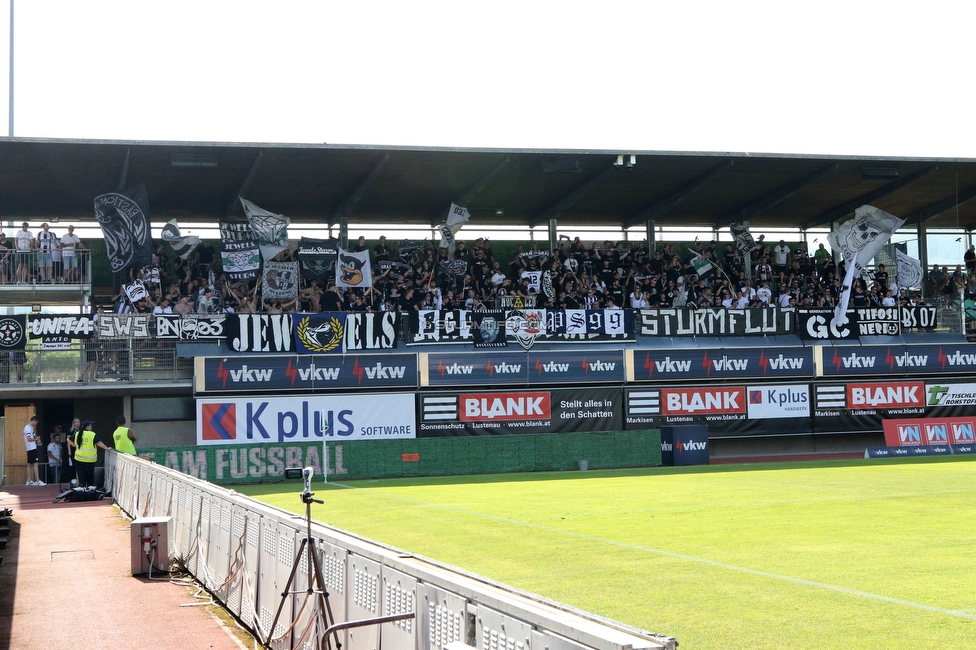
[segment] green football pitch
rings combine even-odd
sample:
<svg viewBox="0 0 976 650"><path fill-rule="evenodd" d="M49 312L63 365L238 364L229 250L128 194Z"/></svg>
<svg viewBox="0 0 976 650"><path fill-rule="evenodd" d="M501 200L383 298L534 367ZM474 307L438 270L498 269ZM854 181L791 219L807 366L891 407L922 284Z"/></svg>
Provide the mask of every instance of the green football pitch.
<svg viewBox="0 0 976 650"><path fill-rule="evenodd" d="M643 629L677 637L683 649L781 648L976 648L976 458L766 464L449 477L315 484L316 496L326 502L313 508L314 519ZM272 505L303 513L299 483L236 487Z"/></svg>

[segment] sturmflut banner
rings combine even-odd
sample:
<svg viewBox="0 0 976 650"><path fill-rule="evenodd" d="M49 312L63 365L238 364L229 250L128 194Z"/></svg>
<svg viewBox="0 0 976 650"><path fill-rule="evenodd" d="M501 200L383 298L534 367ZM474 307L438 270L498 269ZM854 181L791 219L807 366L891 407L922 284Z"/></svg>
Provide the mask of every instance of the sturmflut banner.
<svg viewBox="0 0 976 650"><path fill-rule="evenodd" d="M794 309L761 308L737 309L710 308L693 310L687 309L642 309L637 311L637 321L638 333L643 336L729 336L774 335L790 334L795 331Z"/></svg>
<svg viewBox="0 0 976 650"><path fill-rule="evenodd" d="M277 443L346 440L375 440L408 439L416 437L415 397L413 393L393 393L380 395L346 395L261 398L205 399L197 400L197 445L249 444L259 442Z"/></svg>

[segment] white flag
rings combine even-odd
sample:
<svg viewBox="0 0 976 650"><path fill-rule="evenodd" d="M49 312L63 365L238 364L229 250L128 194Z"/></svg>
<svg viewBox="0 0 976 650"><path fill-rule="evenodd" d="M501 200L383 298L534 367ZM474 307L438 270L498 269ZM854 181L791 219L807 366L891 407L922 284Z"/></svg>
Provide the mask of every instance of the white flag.
<svg viewBox="0 0 976 650"><path fill-rule="evenodd" d="M265 260L269 260L282 251L288 248L288 235L287 228L290 223L290 219L282 215L276 214L263 209L249 201L239 197L253 233L258 242L262 256Z"/></svg>
<svg viewBox="0 0 976 650"><path fill-rule="evenodd" d="M844 324L854 277L859 276L887 242L891 235L906 221L873 206L865 205L856 209L855 218L842 224L838 230L830 233L827 238L833 250L840 250L848 267L835 315L834 322L838 324Z"/></svg>
<svg viewBox="0 0 976 650"><path fill-rule="evenodd" d="M449 248L449 257L453 258L455 239L456 233L468 222L470 215L467 209L452 203L445 224L439 228L441 235L441 242L439 248Z"/></svg>
<svg viewBox="0 0 976 650"><path fill-rule="evenodd" d="M923 272L920 262L900 250L896 249L897 271L897 283L899 287L905 289L921 287Z"/></svg>
<svg viewBox="0 0 976 650"><path fill-rule="evenodd" d="M346 251L339 247L336 266L336 286L342 288L366 288L372 286L372 280L371 269L368 251L356 252Z"/></svg>

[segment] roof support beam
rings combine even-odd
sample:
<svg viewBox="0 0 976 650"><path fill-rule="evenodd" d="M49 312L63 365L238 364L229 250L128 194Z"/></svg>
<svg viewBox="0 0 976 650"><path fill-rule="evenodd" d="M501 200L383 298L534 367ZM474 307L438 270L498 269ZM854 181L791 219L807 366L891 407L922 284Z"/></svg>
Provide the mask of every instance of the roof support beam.
<svg viewBox="0 0 976 650"><path fill-rule="evenodd" d="M821 226L835 222L847 215L853 213L855 209L863 205L872 203L878 199L897 191L937 170L938 166L934 165L918 171L906 177L860 196L855 199L834 207L805 223L801 227L805 229Z"/></svg>
<svg viewBox="0 0 976 650"><path fill-rule="evenodd" d="M259 168L263 159L263 151L259 151L252 163L246 176L242 181L234 195L230 200L224 212L223 219L226 220L235 214L237 210L244 210L239 199L247 194Z"/></svg>
<svg viewBox="0 0 976 650"><path fill-rule="evenodd" d="M725 222L715 223L716 227L721 227L727 225L728 221L746 221L762 212L775 206L806 187L818 181L833 172L839 167L838 163L832 163L797 181L781 188L745 207L729 215Z"/></svg>
<svg viewBox="0 0 976 650"><path fill-rule="evenodd" d="M976 198L976 188L972 188L964 192L951 196L918 211L906 218L906 222L923 222L944 212L959 205L964 204ZM967 231L972 230L975 225L971 223L964 226Z"/></svg>
<svg viewBox="0 0 976 650"><path fill-rule="evenodd" d="M734 161L730 159L710 170L668 196L636 214L623 224L625 229L651 220L655 220L664 215L698 190L703 188L715 178L729 169L734 165Z"/></svg>
<svg viewBox="0 0 976 650"><path fill-rule="evenodd" d="M590 191L601 184L612 175L621 171L614 166L610 166L587 181L561 200L532 219L528 222L531 228L549 220L558 218L563 212L571 207L579 201Z"/></svg>
<svg viewBox="0 0 976 650"><path fill-rule="evenodd" d="M126 189L127 178L130 161L131 150L127 148L119 181L116 192L120 192Z"/></svg>
<svg viewBox="0 0 976 650"><path fill-rule="evenodd" d="M462 195L452 202L461 207L467 207L470 202L493 181L496 176L510 163L510 156L506 156L497 163L476 183ZM447 205L432 217L430 225L435 227L443 223L451 206Z"/></svg>
<svg viewBox="0 0 976 650"><path fill-rule="evenodd" d="M387 153L378 161L372 170L354 191L350 194L333 214L330 218L329 223L330 228L341 221L341 219L348 218L358 204L372 185L376 181L389 159L389 154Z"/></svg>

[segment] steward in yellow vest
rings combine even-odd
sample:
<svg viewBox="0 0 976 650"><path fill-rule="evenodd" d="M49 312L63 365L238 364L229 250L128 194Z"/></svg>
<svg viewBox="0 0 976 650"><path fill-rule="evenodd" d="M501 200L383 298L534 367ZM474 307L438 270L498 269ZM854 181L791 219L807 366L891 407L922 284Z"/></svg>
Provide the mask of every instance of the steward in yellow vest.
<svg viewBox="0 0 976 650"><path fill-rule="evenodd" d="M132 455L136 455L136 450L133 443L136 439L130 428L125 427L126 421L125 417L121 415L117 417L117 428L113 433L113 438L115 449L119 452Z"/></svg>
<svg viewBox="0 0 976 650"><path fill-rule="evenodd" d="M97 447L107 450L110 448L104 445L92 429L94 421L86 420L82 425L82 429L75 434L74 443L76 449L74 458L76 462L76 468L80 488L94 485L94 470L98 455Z"/></svg>

